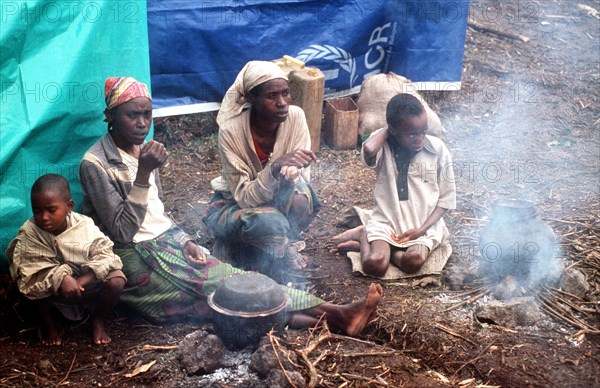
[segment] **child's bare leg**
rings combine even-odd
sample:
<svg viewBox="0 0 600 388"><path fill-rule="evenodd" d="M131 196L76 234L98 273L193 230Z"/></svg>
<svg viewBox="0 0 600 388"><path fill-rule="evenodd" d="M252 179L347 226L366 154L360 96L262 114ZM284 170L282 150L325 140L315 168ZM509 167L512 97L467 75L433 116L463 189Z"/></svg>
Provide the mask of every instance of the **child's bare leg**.
<svg viewBox="0 0 600 388"><path fill-rule="evenodd" d="M292 327L299 328L312 326L318 322L319 317L324 316L326 321L334 328L341 331L350 336L355 336L361 333L375 311L383 296L383 288L378 284L372 283L365 298L359 301L344 305L337 305L325 303L310 309L294 313L290 318L288 322Z"/></svg>
<svg viewBox="0 0 600 388"><path fill-rule="evenodd" d="M420 270L427 258L429 253L429 250L425 244L416 244L409 247L404 251L402 250L398 250L393 253L391 257L391 262L404 272L410 274L415 273Z"/></svg>
<svg viewBox="0 0 600 388"><path fill-rule="evenodd" d="M389 266L391 247L385 240L376 240L369 243L367 241L365 232L363 242L361 245L361 258L363 270L365 274L376 277L380 277L385 274Z"/></svg>
<svg viewBox="0 0 600 388"><path fill-rule="evenodd" d="M126 281L124 278L119 277L115 277L108 280L100 293L94 313L91 320L92 324L92 339L94 344L99 345L111 343L111 338L107 333L104 324L104 320L113 309L116 304L125 285Z"/></svg>
<svg viewBox="0 0 600 388"><path fill-rule="evenodd" d="M45 327L40 331L41 337L40 339L43 344L47 346L58 346L62 345L62 335L61 331L58 327L53 315L53 311L51 309L52 304L46 299L36 300L35 303L38 310L42 318Z"/></svg>
<svg viewBox="0 0 600 388"><path fill-rule="evenodd" d="M365 229L365 225L360 225L354 228L349 229L331 238L331 243L337 244L349 241L356 241L360 242L361 237Z"/></svg>

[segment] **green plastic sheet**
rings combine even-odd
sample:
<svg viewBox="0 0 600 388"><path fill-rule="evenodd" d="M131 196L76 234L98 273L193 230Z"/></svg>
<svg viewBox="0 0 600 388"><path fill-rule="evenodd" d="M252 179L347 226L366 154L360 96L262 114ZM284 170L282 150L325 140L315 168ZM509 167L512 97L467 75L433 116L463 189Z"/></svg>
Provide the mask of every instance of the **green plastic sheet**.
<svg viewBox="0 0 600 388"><path fill-rule="evenodd" d="M146 0L78 1L62 0L48 1L1 0L0 5L0 201L0 270L6 270L8 262L5 252L7 246L23 223L32 215L29 198L32 184L40 176L46 173L58 173L66 177L70 183L77 211L81 209L81 190L78 180L78 165L85 151L106 132L106 125L103 121L104 97L104 79L113 76L131 76L150 85L150 74L146 6Z"/></svg>

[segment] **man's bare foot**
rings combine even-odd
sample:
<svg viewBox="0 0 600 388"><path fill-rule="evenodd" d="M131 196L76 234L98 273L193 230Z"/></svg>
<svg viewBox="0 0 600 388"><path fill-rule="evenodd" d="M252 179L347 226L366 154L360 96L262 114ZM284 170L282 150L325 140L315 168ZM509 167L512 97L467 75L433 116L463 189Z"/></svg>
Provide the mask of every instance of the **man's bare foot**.
<svg viewBox="0 0 600 388"><path fill-rule="evenodd" d="M62 346L62 331L55 327L47 327L46 330L40 328L39 335L40 335L40 339L43 344L47 346ZM45 330L48 333L44 333Z"/></svg>
<svg viewBox="0 0 600 388"><path fill-rule="evenodd" d="M355 336L361 333L375 311L383 296L383 287L379 284L371 283L366 297L361 301L353 303L348 306L347 317L347 325L343 329L346 334L350 336Z"/></svg>
<svg viewBox="0 0 600 388"><path fill-rule="evenodd" d="M112 341L105 329L104 325L102 321L97 321L92 323L93 327L92 338L94 344L99 345L107 344L111 342Z"/></svg>
<svg viewBox="0 0 600 388"><path fill-rule="evenodd" d="M286 249L286 254L285 258L290 266L292 270L301 270L307 267L306 259L303 255L298 252L294 246L288 245Z"/></svg>
<svg viewBox="0 0 600 388"><path fill-rule="evenodd" d="M332 250L333 252L338 251L352 251L350 250L360 251L360 244L362 240L363 236L365 232L365 225L360 225L360 226L350 229L335 236L331 238L331 242L336 246Z"/></svg>

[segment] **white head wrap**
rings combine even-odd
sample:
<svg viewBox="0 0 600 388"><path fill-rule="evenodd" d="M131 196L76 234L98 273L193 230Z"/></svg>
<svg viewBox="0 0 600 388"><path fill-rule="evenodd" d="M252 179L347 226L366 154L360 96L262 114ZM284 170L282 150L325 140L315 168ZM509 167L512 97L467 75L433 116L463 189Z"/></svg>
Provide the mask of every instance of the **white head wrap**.
<svg viewBox="0 0 600 388"><path fill-rule="evenodd" d="M280 66L273 62L267 61L249 61L242 69L237 76L232 86L228 89L222 102L216 120L221 128L230 120L240 115L247 101L246 96L248 92L256 86L271 80L280 78L288 80L288 78Z"/></svg>

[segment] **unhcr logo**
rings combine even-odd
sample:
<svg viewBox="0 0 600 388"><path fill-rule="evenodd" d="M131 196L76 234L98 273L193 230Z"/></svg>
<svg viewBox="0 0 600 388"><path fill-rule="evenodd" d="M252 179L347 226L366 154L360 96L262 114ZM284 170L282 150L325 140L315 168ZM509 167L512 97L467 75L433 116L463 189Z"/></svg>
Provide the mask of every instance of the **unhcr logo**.
<svg viewBox="0 0 600 388"><path fill-rule="evenodd" d="M350 74L350 87L351 89L358 76L356 74L356 64L355 60L350 53L339 47L335 47L330 45L317 45L315 44L306 49L301 51L295 58L306 63L314 59L323 59L333 61ZM327 73L324 71L326 79L337 78L337 71Z"/></svg>
<svg viewBox="0 0 600 388"><path fill-rule="evenodd" d="M322 59L335 62L341 69L349 74L349 89L353 88L358 78L357 64L355 59L352 54L342 48L326 44L314 44L300 51L295 58L305 63L314 60ZM393 36L395 33L395 23L390 32L391 23L387 23L373 29L369 37L368 48L364 55L364 67L367 73L364 76L380 72L385 59L388 53L386 49L393 40ZM335 79L339 77L339 69L322 70L325 75L325 80Z"/></svg>

